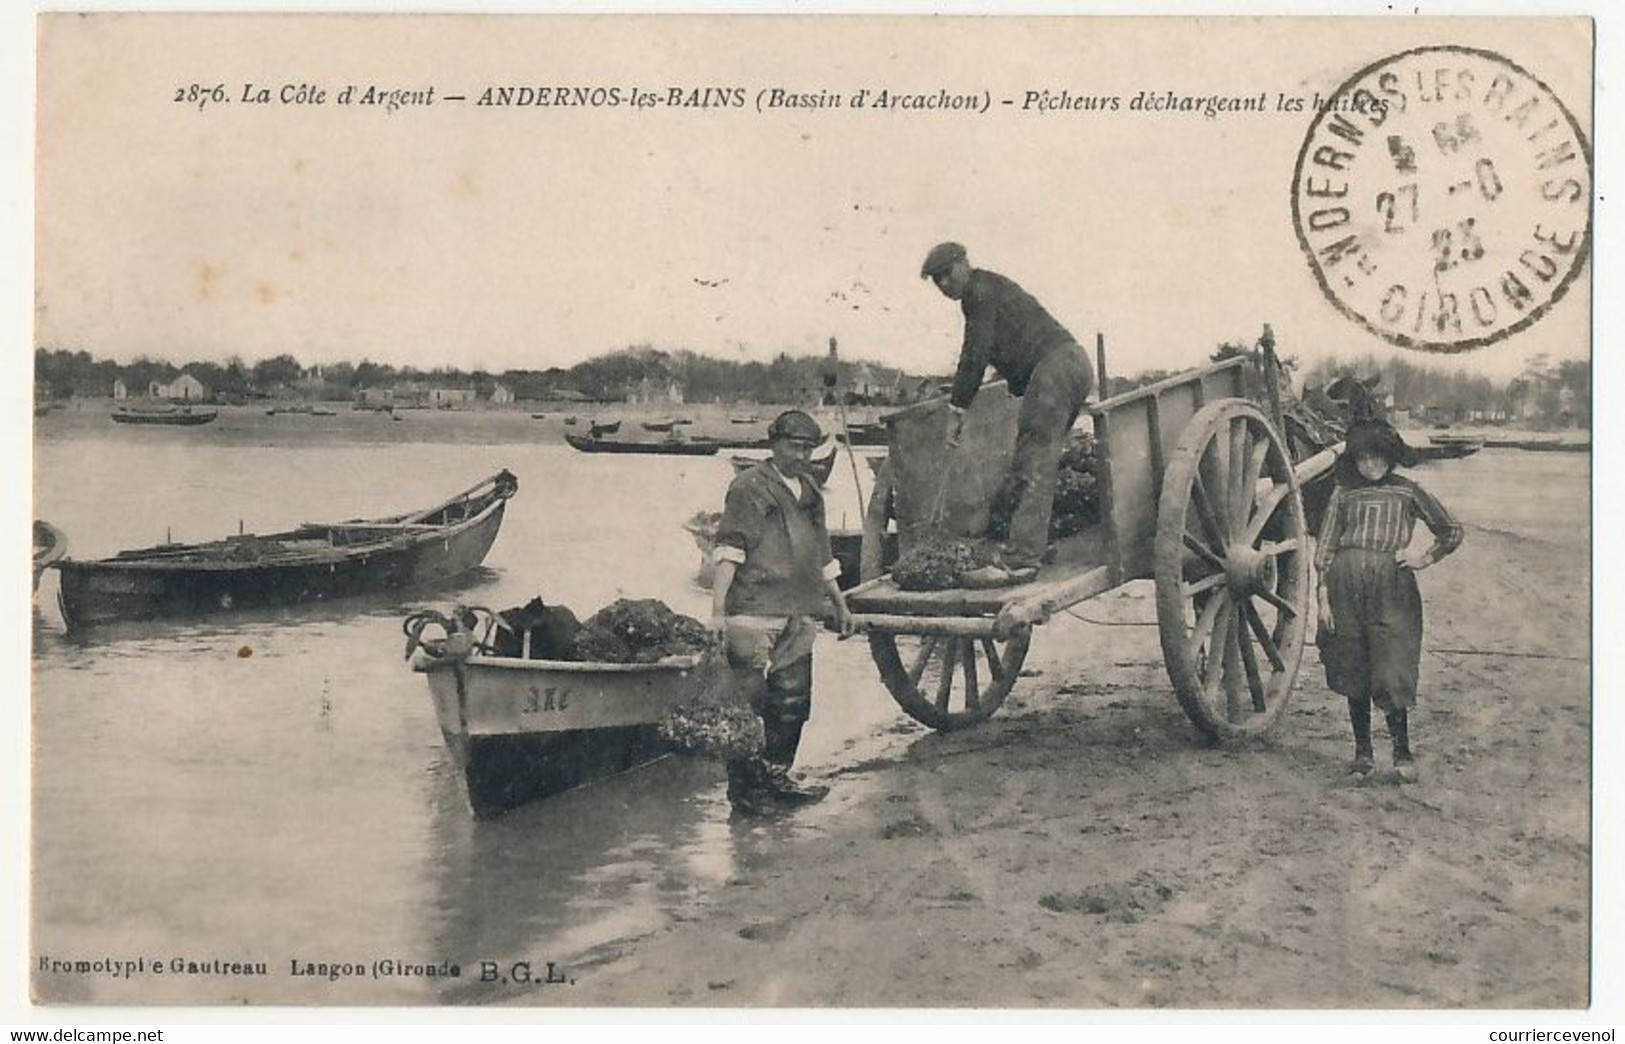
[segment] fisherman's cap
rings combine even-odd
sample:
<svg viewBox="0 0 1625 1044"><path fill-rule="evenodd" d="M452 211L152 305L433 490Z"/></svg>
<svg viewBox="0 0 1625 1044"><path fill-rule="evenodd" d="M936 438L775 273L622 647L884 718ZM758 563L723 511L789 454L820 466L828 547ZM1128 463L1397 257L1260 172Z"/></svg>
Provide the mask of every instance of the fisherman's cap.
<svg viewBox="0 0 1625 1044"><path fill-rule="evenodd" d="M770 441L786 440L812 446L816 446L824 441L824 435L818 423L808 414L799 410L791 410L781 413L768 427L768 437Z"/></svg>
<svg viewBox="0 0 1625 1044"><path fill-rule="evenodd" d="M1395 467L1415 467L1420 459L1415 450L1406 443L1398 431L1388 422L1379 420L1353 424L1346 433L1344 449L1340 462L1346 461L1346 466L1352 468L1361 454L1379 455Z"/></svg>
<svg viewBox="0 0 1625 1044"><path fill-rule="evenodd" d="M926 257L921 269L921 279L933 277L947 271L957 261L965 259L967 255L965 247L955 242L943 242L932 248Z"/></svg>

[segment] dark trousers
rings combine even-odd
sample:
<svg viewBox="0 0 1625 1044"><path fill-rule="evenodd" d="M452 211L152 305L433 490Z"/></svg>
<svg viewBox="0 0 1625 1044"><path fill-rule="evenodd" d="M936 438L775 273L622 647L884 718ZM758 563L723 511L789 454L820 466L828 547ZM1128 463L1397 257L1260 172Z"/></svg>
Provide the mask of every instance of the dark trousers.
<svg viewBox="0 0 1625 1044"><path fill-rule="evenodd" d="M1364 695L1347 697L1351 722L1355 736L1356 757L1370 757L1372 750L1371 700ZM1386 710L1385 715L1396 761L1409 761L1412 757L1409 741L1408 720L1408 711L1403 708Z"/></svg>
<svg viewBox="0 0 1625 1044"><path fill-rule="evenodd" d="M750 703L764 723L764 746L760 759L738 758L729 759L727 765L731 796L739 796L740 792L759 787L765 783L764 769L770 765L786 769L793 765L804 725L810 716L812 692L812 657L808 655L763 676L761 668L734 663L735 684L750 690Z"/></svg>
<svg viewBox="0 0 1625 1044"><path fill-rule="evenodd" d="M1059 464L1068 434L1094 385L1093 370L1082 348L1074 344L1052 350L1036 365L1026 390L1018 413L1016 442L1010 472L998 496L994 516L1008 512L1007 564L1015 567L1039 565L1047 548Z"/></svg>

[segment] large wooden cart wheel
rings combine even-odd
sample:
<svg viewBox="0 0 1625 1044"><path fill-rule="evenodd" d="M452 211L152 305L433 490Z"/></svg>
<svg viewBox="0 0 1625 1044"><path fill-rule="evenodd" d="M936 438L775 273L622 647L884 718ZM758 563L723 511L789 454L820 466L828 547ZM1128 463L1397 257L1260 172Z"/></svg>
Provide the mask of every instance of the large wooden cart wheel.
<svg viewBox="0 0 1625 1044"><path fill-rule="evenodd" d="M1256 405L1243 399L1224 399L1204 407L1191 419L1166 467L1160 497L1154 564L1158 617L1165 663L1182 708L1202 732L1219 739L1260 733L1275 725L1288 701L1302 653L1308 613L1309 590L1307 529L1299 489L1285 442Z"/></svg>
<svg viewBox="0 0 1625 1044"><path fill-rule="evenodd" d="M1017 680L1030 643L1030 629L1022 629L1008 640L941 635L924 635L871 631L868 636L871 653L885 685L901 708L917 721L939 731L949 731L987 720L1002 704ZM892 498L895 484L889 463L880 468L866 511L860 558L861 577L865 582L882 574L884 536L894 515Z"/></svg>

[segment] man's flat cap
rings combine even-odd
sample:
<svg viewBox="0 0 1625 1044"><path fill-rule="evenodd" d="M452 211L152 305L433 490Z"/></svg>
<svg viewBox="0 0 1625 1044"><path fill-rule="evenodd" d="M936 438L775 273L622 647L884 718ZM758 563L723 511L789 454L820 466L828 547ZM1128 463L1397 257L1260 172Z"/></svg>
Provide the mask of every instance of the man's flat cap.
<svg viewBox="0 0 1625 1044"><path fill-rule="evenodd" d="M932 248L926 257L921 269L921 278L931 278L949 269L955 262L966 258L966 248L957 242L944 242Z"/></svg>
<svg viewBox="0 0 1625 1044"><path fill-rule="evenodd" d="M824 440L823 432L817 422L808 414L799 410L791 410L781 413L770 425L768 431L769 441L776 441L782 439L816 446Z"/></svg>

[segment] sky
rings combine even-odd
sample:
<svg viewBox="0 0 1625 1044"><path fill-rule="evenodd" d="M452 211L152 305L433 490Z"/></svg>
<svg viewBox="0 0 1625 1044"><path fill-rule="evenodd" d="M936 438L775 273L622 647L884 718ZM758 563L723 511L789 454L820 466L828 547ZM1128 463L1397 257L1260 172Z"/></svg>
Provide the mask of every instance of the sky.
<svg viewBox="0 0 1625 1044"><path fill-rule="evenodd" d="M1023 110L1029 91L1131 98L1140 91L1233 97L1326 94L1372 58L1439 38L1515 53L1590 127L1586 26L1548 21L1538 32L1485 23L1301 21L1287 30L1254 22L899 20L596 20L193 18L106 15L40 23L35 344L115 358L254 360L286 352L307 364L366 358L422 368L547 368L638 343L748 360L819 351L835 336L844 354L927 373L951 371L962 331L958 309L917 276L923 254L940 239L964 242L972 258L1030 289L1086 346L1104 335L1112 373L1196 365L1219 341L1253 341L1270 322L1282 352L1305 360L1398 352L1332 308L1310 273L1292 227L1289 195L1308 116ZM1535 354L1584 358L1589 352L1590 269L1540 323L1491 347L1429 362L1507 379ZM471 104L486 87L742 88L745 108L677 109L482 107ZM967 94L995 101L989 113L784 108L756 111L757 92L775 89L849 100L855 90ZM348 85L436 91L434 104L396 110L336 103ZM253 104L244 98L306 84L327 92L322 104ZM190 83L222 84L227 104L175 102Z"/></svg>

